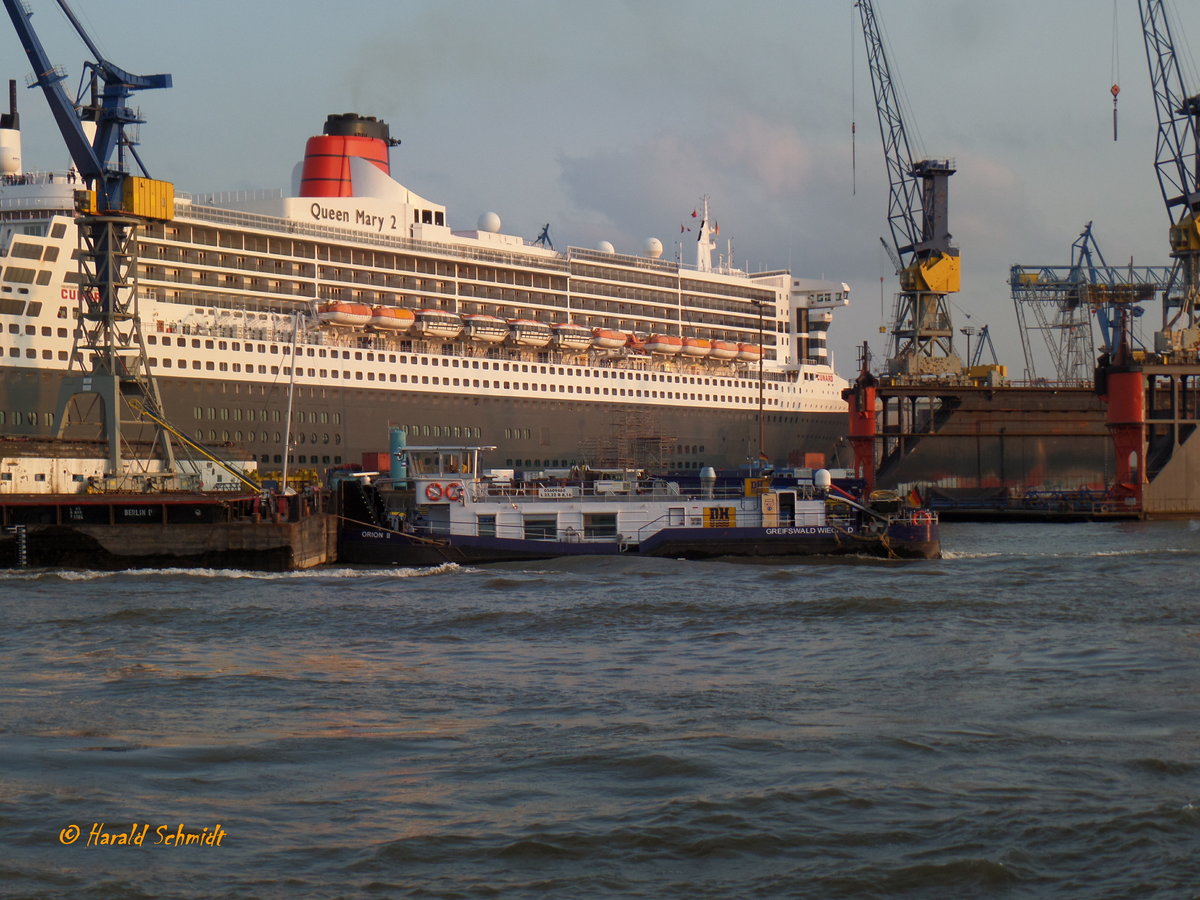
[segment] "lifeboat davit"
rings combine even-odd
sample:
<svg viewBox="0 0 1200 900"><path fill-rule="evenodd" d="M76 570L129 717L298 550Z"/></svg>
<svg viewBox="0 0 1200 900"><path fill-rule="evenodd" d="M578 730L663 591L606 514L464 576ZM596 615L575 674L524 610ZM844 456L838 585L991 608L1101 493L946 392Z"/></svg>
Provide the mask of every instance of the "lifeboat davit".
<svg viewBox="0 0 1200 900"><path fill-rule="evenodd" d="M625 346L629 340L630 335L621 331L599 328L592 329L592 342L594 346L600 349L618 349Z"/></svg>
<svg viewBox="0 0 1200 900"><path fill-rule="evenodd" d="M362 304L339 301L331 301L319 305L317 314L318 320L325 324L350 327L358 327L366 325L371 321L372 315L371 307Z"/></svg>
<svg viewBox="0 0 1200 900"><path fill-rule="evenodd" d="M415 315L410 309L379 305L371 307L370 325L378 330L385 331L408 331L415 322Z"/></svg>
<svg viewBox="0 0 1200 900"><path fill-rule="evenodd" d="M537 347L546 347L554 336L549 325L534 320L524 319L511 319L508 323L512 342L520 346Z"/></svg>
<svg viewBox="0 0 1200 900"><path fill-rule="evenodd" d="M554 345L559 348L571 350L583 350L589 348L593 343L593 332L583 326L572 323L555 323L551 325L554 337Z"/></svg>
<svg viewBox="0 0 1200 900"><path fill-rule="evenodd" d="M454 338L462 331L463 325L461 318L456 314L437 309L418 309L415 314L416 320L414 328L419 333L427 337L440 338Z"/></svg>
<svg viewBox="0 0 1200 900"><path fill-rule="evenodd" d="M509 336L509 326L504 320L494 316L481 314L463 314L462 318L467 338L471 340L486 343L501 343Z"/></svg>
<svg viewBox="0 0 1200 900"><path fill-rule="evenodd" d="M701 358L709 356L712 350L712 341L708 339L687 337L683 339L682 352L684 356L695 358Z"/></svg>
<svg viewBox="0 0 1200 900"><path fill-rule="evenodd" d="M739 343L737 357L738 361L755 362L759 361L763 355L761 347L759 345L747 343Z"/></svg>
<svg viewBox="0 0 1200 900"><path fill-rule="evenodd" d="M710 357L715 359L724 360L732 360L738 358L739 346L736 342L713 340L711 344Z"/></svg>
<svg viewBox="0 0 1200 900"><path fill-rule="evenodd" d="M645 341L645 349L653 354L666 355L672 355L679 354L683 348L683 339L677 336L657 334L653 334Z"/></svg>

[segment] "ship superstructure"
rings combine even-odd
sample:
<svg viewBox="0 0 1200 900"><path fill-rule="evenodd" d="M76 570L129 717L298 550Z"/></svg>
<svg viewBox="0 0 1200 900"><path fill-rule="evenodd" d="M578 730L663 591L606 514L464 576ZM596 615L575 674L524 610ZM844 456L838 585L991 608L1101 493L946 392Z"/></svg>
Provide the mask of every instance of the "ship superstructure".
<svg viewBox="0 0 1200 900"><path fill-rule="evenodd" d="M267 467L280 463L287 443L295 467L317 469L359 461L387 422L406 428L413 439L486 440L508 466L535 467L585 462L683 470L761 462L802 466L818 453L831 459L845 422L844 380L835 375L824 342L835 309L849 302L846 284L797 278L785 270L749 273L712 261L713 231L704 201L695 264L662 259L662 244L651 238L641 255L571 247L563 252L502 232L498 215L484 214L473 230L452 230L447 210L390 177L388 126L377 119L348 114L329 117L323 134L310 140L292 192L176 195L174 219L150 222L139 232L135 272L142 330L166 414L176 427L210 444L233 444ZM22 169L18 146L0 177L0 379L3 388L0 433L48 435L61 382L76 361L79 287L74 173ZM76 409L71 427L80 437L87 411Z"/></svg>

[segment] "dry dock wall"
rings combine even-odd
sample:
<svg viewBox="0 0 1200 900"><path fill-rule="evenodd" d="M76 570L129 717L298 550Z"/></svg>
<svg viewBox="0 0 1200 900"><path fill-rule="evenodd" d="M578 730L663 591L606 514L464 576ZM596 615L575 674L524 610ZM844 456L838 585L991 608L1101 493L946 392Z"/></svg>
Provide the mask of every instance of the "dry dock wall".
<svg viewBox="0 0 1200 900"><path fill-rule="evenodd" d="M1143 513L1145 518L1159 518L1186 517L1200 514L1200 428L1190 434L1179 446L1175 447L1170 459L1152 481L1143 488Z"/></svg>

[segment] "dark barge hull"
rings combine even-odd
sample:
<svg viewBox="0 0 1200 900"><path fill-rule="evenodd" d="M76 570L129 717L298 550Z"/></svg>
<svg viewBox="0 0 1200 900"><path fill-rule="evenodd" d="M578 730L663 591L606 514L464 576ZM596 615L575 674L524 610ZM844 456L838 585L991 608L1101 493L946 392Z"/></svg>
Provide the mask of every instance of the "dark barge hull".
<svg viewBox="0 0 1200 900"><path fill-rule="evenodd" d="M113 571L137 568L233 568L266 571L284 571L307 568L333 561L336 530L333 517L323 513L267 518L250 515L254 498L215 499L210 497L165 495L92 495L61 497L45 495L0 500L0 568L64 568Z"/></svg>
<svg viewBox="0 0 1200 900"><path fill-rule="evenodd" d="M874 556L884 558L929 559L940 555L937 522L893 523L883 535L860 535L827 526L760 528L666 528L637 545L623 545L616 542L571 542L464 536L454 536L438 540L384 530L365 530L359 527L344 527L337 552L340 562L376 565L435 566L449 562L464 564L540 560L579 556L634 555L686 559L713 559L746 558L783 560L824 556Z"/></svg>
<svg viewBox="0 0 1200 900"><path fill-rule="evenodd" d="M622 551L618 543L589 543L478 537L457 537L450 540L434 539L385 530L347 526L342 529L338 544L338 560L347 563L386 566L398 565L419 567L440 565L445 563L476 564L511 561L535 561L571 556L617 555Z"/></svg>

